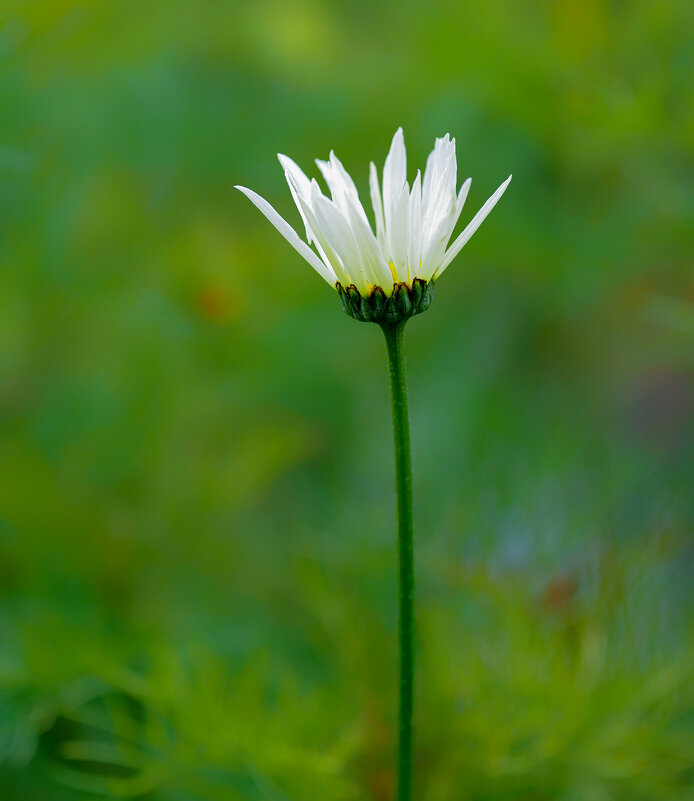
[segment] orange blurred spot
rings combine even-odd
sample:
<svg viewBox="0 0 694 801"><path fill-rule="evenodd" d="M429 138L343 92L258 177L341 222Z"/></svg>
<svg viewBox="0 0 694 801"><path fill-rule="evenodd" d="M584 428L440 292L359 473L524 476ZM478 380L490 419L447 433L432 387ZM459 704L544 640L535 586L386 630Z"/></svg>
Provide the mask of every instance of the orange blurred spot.
<svg viewBox="0 0 694 801"><path fill-rule="evenodd" d="M557 576L550 582L545 591L542 600L542 605L546 610L563 611L572 602L578 589L578 583L574 578L567 576Z"/></svg>
<svg viewBox="0 0 694 801"><path fill-rule="evenodd" d="M227 292L217 286L209 285L201 289L198 294L196 300L198 308L203 315L209 319L219 322L224 322L230 318L234 304Z"/></svg>

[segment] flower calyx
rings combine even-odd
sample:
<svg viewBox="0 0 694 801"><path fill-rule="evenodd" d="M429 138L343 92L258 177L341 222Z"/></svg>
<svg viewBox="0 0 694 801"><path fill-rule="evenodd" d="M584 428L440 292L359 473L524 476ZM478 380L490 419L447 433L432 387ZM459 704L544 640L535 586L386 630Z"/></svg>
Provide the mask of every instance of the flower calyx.
<svg viewBox="0 0 694 801"><path fill-rule="evenodd" d="M404 282L393 284L392 294L388 297L380 286L373 287L367 296L362 295L353 283L345 288L337 281L336 286L344 311L351 317L362 322L389 323L396 323L410 318L427 310L433 298L434 280L428 281L416 277L410 285Z"/></svg>

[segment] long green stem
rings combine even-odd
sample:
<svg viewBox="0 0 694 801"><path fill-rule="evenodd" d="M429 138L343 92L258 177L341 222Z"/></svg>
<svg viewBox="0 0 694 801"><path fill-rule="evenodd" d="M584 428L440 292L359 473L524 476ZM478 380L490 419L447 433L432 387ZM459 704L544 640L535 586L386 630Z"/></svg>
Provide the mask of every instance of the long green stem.
<svg viewBox="0 0 694 801"><path fill-rule="evenodd" d="M404 351L404 333L405 321L381 325L386 341L390 373L394 437L399 569L399 619L400 674L397 801L411 801L412 785L413 738L412 733L414 665L414 626L413 613L414 591L413 520L412 507L412 480L408 406Z"/></svg>

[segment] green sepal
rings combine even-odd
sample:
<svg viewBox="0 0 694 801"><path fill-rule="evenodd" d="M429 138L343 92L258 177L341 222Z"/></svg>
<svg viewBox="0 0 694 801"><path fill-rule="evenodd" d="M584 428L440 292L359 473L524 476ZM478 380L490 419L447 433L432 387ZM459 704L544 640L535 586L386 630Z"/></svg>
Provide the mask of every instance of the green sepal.
<svg viewBox="0 0 694 801"><path fill-rule="evenodd" d="M409 317L414 305L411 296L412 289L407 288L405 284L401 284L394 290L393 295L398 309L403 318Z"/></svg>
<svg viewBox="0 0 694 801"><path fill-rule="evenodd" d="M366 322L386 323L395 323L412 317L428 309L433 297L433 281L428 282L420 278L415 278L410 287L407 283L394 283L392 294L388 298L380 286L374 287L367 296L362 296L354 284L344 287L338 282L336 286L343 308L348 315L355 319Z"/></svg>
<svg viewBox="0 0 694 801"><path fill-rule="evenodd" d="M424 282L424 286L422 292L422 296L419 304L420 312L426 311L430 306L433 299L433 288L434 284L433 281L428 283Z"/></svg>
<svg viewBox="0 0 694 801"><path fill-rule="evenodd" d="M372 292L370 296L370 302L374 312L374 320L382 319L385 311L387 300L385 293L381 287L376 287Z"/></svg>
<svg viewBox="0 0 694 801"><path fill-rule="evenodd" d="M419 278L415 278L412 285L411 296L412 294L412 302L414 306L418 306L420 303L425 289L427 285L426 282Z"/></svg>

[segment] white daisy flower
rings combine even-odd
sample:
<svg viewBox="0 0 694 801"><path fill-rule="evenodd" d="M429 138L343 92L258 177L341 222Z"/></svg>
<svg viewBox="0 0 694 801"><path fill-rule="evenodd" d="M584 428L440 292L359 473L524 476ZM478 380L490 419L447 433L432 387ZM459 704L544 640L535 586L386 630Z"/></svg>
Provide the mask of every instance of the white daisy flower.
<svg viewBox="0 0 694 801"><path fill-rule="evenodd" d="M498 201L511 180L511 175L491 196L449 247L449 242L462 211L471 183L469 177L457 192L456 142L447 135L437 140L428 158L423 178L419 170L411 186L407 182L406 153L402 128L397 128L384 166L381 190L377 168L371 162L369 180L375 225L375 231L363 207L353 180L332 151L327 161L315 160L330 191L330 199L325 195L317 181L309 179L296 163L282 154L277 154L305 227L306 242L294 229L265 199L246 187L237 186L320 275L339 292L348 313L360 319L392 321L418 313L428 307L434 283L476 231Z"/></svg>

